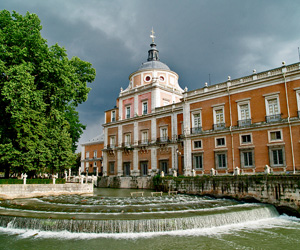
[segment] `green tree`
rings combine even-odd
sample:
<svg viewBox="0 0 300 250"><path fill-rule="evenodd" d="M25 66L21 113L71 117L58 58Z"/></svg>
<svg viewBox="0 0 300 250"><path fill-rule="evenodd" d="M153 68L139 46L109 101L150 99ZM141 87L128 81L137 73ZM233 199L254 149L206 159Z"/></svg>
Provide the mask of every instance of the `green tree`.
<svg viewBox="0 0 300 250"><path fill-rule="evenodd" d="M85 101L90 90L87 86L87 82L92 82L95 78L95 72L90 63L83 61L76 57L68 59L65 49L56 44L49 47L46 40L42 38L40 21L37 15L28 13L23 16L15 12L11 13L4 9L0 14L0 139L0 168L5 169L6 174L15 172L19 173L24 171L33 175L38 172L57 172L74 164L76 144L85 127L80 122L76 107Z"/></svg>

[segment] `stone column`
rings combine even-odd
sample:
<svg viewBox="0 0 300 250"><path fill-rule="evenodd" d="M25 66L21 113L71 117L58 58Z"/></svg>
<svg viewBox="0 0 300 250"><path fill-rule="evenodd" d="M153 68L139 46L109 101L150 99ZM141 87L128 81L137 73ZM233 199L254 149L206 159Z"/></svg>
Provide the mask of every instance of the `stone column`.
<svg viewBox="0 0 300 250"><path fill-rule="evenodd" d="M122 152L123 151L119 150L117 152L117 176L121 176L123 175L122 160Z"/></svg>
<svg viewBox="0 0 300 250"><path fill-rule="evenodd" d="M151 147L151 166L152 174L151 174L152 176L156 175L157 171L157 150L154 146L152 149Z"/></svg>
<svg viewBox="0 0 300 250"><path fill-rule="evenodd" d="M102 166L103 164L103 176L107 176L107 166L108 168L107 164L108 166L107 159L107 152L106 151L102 151L103 162Z"/></svg>
<svg viewBox="0 0 300 250"><path fill-rule="evenodd" d="M139 176L140 174L140 170L138 168L138 149L135 148L133 151L133 170L131 174L133 176Z"/></svg>
<svg viewBox="0 0 300 250"><path fill-rule="evenodd" d="M187 176L191 176L192 165L191 144L191 139L186 139L184 143L184 175Z"/></svg>

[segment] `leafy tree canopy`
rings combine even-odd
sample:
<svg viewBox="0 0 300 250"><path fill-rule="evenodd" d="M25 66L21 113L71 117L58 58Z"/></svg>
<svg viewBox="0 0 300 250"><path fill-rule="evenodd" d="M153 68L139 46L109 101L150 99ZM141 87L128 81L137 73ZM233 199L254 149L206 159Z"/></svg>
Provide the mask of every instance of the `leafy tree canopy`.
<svg viewBox="0 0 300 250"><path fill-rule="evenodd" d="M28 13L23 16L15 12L4 10L0 12L0 136L0 167L8 172L25 172L34 174L38 172L56 172L69 167L74 163L76 144L85 127L80 122L76 107L86 100L90 90L87 86L87 82L92 82L95 78L95 71L90 63L82 61L78 57L68 58L65 49L56 44L49 47L46 40L42 38L40 32L42 28L38 15Z"/></svg>

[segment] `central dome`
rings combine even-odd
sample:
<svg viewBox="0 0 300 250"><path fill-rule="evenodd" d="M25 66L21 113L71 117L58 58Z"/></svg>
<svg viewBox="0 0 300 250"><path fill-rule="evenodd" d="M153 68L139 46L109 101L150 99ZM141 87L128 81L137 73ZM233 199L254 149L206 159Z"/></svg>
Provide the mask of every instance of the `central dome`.
<svg viewBox="0 0 300 250"><path fill-rule="evenodd" d="M142 63L138 70L153 69L159 69L166 70L170 70L170 68L165 64L159 61L149 61Z"/></svg>

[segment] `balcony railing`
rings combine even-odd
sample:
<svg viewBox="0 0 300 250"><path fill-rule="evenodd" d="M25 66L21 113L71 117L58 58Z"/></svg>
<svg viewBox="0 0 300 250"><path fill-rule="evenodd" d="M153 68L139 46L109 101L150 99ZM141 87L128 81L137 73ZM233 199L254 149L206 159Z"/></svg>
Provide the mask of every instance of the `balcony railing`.
<svg viewBox="0 0 300 250"><path fill-rule="evenodd" d="M225 123L216 123L218 124L213 124L213 130L221 130L225 129Z"/></svg>
<svg viewBox="0 0 300 250"><path fill-rule="evenodd" d="M123 142L122 145L123 148L132 148L132 144L129 142Z"/></svg>
<svg viewBox="0 0 300 250"><path fill-rule="evenodd" d="M149 140L140 140L139 142L138 140L138 145L142 146L146 146L149 145Z"/></svg>
<svg viewBox="0 0 300 250"><path fill-rule="evenodd" d="M202 132L202 127L195 127L191 128L191 134L198 134Z"/></svg>
<svg viewBox="0 0 300 250"><path fill-rule="evenodd" d="M242 120L238 120L238 127L247 127L251 125L251 119L246 119Z"/></svg>
<svg viewBox="0 0 300 250"><path fill-rule="evenodd" d="M107 144L107 149L115 149L116 145L115 147L115 144Z"/></svg>
<svg viewBox="0 0 300 250"><path fill-rule="evenodd" d="M281 114L276 114L272 115L266 116L266 121L267 123L276 122L281 120Z"/></svg>
<svg viewBox="0 0 300 250"><path fill-rule="evenodd" d="M167 143L171 142L170 141L169 137L160 137L158 138L157 139L157 143L161 143L162 144Z"/></svg>

